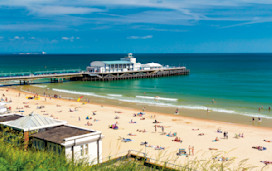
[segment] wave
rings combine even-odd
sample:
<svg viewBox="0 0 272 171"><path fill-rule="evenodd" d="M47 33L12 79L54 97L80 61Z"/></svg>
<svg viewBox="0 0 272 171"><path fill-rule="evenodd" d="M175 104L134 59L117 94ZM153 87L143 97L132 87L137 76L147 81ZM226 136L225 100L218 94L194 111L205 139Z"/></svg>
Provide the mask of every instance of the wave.
<svg viewBox="0 0 272 171"><path fill-rule="evenodd" d="M207 108L209 109L209 111L210 111L222 113L235 114L247 116L252 117L260 117L270 119L272 119L272 117L265 115L264 115L257 113L239 112L232 110L225 109L221 108L208 108L209 107L204 106L186 105L180 105L168 103L157 102L137 100L138 99L117 99L120 101L132 103L140 103L155 106L166 107L170 107L184 109L201 110L205 110L206 112Z"/></svg>
<svg viewBox="0 0 272 171"><path fill-rule="evenodd" d="M171 101L178 101L178 99L172 98L165 98L157 96L156 97L144 96L136 96L136 98L150 99L155 100Z"/></svg>
<svg viewBox="0 0 272 171"><path fill-rule="evenodd" d="M47 86L45 85L30 85L32 86L42 88L47 88Z"/></svg>
<svg viewBox="0 0 272 171"><path fill-rule="evenodd" d="M183 109L202 110L207 110L208 107L209 111L224 113L233 114L237 114L252 117L260 117L270 119L272 119L272 117L266 116L268 115L263 115L258 113L254 113L240 112L232 110L221 108L209 107L198 105L200 106L194 105L182 105L164 102L153 100L156 98L147 96L125 97L121 96L123 95L117 94L108 94L105 96L96 94L92 92L83 92L67 90L53 88L52 90L55 91L65 93L80 95L92 96L97 97L116 100L123 102L145 104L153 106L168 107L178 108ZM161 98L164 99L168 99L165 101L177 101L177 99L165 98ZM147 99L145 100L140 100L142 99Z"/></svg>
<svg viewBox="0 0 272 171"><path fill-rule="evenodd" d="M108 96L115 97L122 97L122 95L118 94L107 94Z"/></svg>
<svg viewBox="0 0 272 171"><path fill-rule="evenodd" d="M66 93L80 95L85 95L89 96L102 97L102 98L105 96L98 95L94 93L90 92L86 92L72 91L68 90L58 89L53 88L52 90L58 92Z"/></svg>

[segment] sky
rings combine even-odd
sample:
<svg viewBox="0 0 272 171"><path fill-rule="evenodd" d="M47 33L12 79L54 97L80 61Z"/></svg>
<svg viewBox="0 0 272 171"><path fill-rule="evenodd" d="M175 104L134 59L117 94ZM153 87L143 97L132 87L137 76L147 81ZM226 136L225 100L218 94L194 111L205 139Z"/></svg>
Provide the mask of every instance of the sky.
<svg viewBox="0 0 272 171"><path fill-rule="evenodd" d="M0 0L0 53L16 53L27 52L34 53L43 51L49 54L64 53L179 53L268 53L272 52L272 0L74 0L70 1L64 0Z"/></svg>

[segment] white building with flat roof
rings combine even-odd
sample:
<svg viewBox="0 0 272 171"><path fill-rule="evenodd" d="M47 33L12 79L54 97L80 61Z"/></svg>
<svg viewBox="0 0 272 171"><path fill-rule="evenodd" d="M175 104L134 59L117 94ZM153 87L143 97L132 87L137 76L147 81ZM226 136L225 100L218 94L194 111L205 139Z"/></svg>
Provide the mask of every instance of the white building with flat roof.
<svg viewBox="0 0 272 171"><path fill-rule="evenodd" d="M147 70L151 70L163 68L164 67L160 64L156 63L149 63L145 64L137 63L137 61L135 57L134 58L132 53L129 53L127 57L121 58L119 59L121 60L113 61L94 61L89 64L91 65L87 67L87 71L90 72L97 73L101 73L120 72L134 71Z"/></svg>
<svg viewBox="0 0 272 171"><path fill-rule="evenodd" d="M0 115L0 124L6 127L12 128L13 130L20 131L24 133L24 138L25 150L29 145L29 140L32 139L32 147L41 150L52 151L58 154L64 154L69 159L76 162L77 161L82 160L89 163L90 165L100 163L102 162L102 138L104 137L101 132L89 129L68 125L66 121L58 120L36 114L31 114L27 116L20 115L14 114Z"/></svg>

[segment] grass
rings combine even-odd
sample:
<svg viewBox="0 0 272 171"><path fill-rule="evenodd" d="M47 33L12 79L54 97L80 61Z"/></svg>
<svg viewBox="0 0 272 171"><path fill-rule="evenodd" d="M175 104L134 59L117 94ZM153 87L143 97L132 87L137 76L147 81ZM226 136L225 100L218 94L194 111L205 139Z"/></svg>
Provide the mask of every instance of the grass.
<svg viewBox="0 0 272 171"><path fill-rule="evenodd" d="M34 149L30 148L27 151L23 149L22 134L18 133L11 139L7 139L13 132L9 131L7 134L5 131L0 131L0 171L4 170L13 171L30 171L34 170L43 171L50 170L67 171L90 171L94 170L109 171L123 171L121 170L130 171L139 170L143 171L154 170L170 170L163 167L145 166L149 163L146 163L142 157L140 160L129 158L124 158L120 160L111 160L105 163L100 164L93 166L89 166L87 162L79 161L75 163L71 161L66 159L64 155L59 155L53 152L43 151L38 151ZM216 160L200 160L196 159L192 161L190 160L185 164L181 166L176 168L176 170L187 171L196 171L200 170L207 171L217 171L234 170L243 171L257 169L257 168L247 165L247 160L243 160L239 162L238 166L234 168L232 164L235 160L235 158L230 158L228 162L223 162ZM222 152L214 155L214 157L218 156L218 157L222 156ZM162 153L157 159L158 160L166 154ZM266 170L265 166L263 169Z"/></svg>

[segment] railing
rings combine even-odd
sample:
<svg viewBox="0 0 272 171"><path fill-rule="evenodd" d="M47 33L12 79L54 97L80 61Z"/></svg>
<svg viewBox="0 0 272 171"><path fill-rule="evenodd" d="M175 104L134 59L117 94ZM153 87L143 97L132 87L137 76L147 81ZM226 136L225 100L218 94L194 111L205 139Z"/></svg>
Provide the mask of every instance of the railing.
<svg viewBox="0 0 272 171"><path fill-rule="evenodd" d="M46 76L57 75L61 75L74 74L81 73L83 72L79 69L73 69L69 70L62 70L46 71L39 71L32 73L28 72L20 73L0 73L0 78L14 78L31 77Z"/></svg>
<svg viewBox="0 0 272 171"><path fill-rule="evenodd" d="M103 157L104 162L101 164L111 161L121 161L129 157L131 157L133 156L140 160L143 160L144 162L154 166L165 167L176 169L180 169L184 167L180 165L179 165L166 161L158 160L150 157L145 153L140 151L134 150L130 150L126 151L120 152L114 155L110 155L106 157Z"/></svg>
<svg viewBox="0 0 272 171"><path fill-rule="evenodd" d="M33 75L42 75L57 74L65 74L74 73L78 73L83 72L79 69L72 69L70 70L61 70L47 71L38 71L33 73Z"/></svg>
<svg viewBox="0 0 272 171"><path fill-rule="evenodd" d="M91 71L87 70L87 72L92 73L98 73L96 74L103 73L126 73L135 72L139 72L144 71L142 72L147 71L158 71L166 69L172 69L170 70L178 69L182 69L184 68L185 70L185 67L174 67L169 66L165 67L159 68L146 69L130 70L121 70L123 69L115 70L107 70L103 72Z"/></svg>
<svg viewBox="0 0 272 171"><path fill-rule="evenodd" d="M23 72L21 73L0 73L0 78L14 77L29 76L32 74L29 72Z"/></svg>

